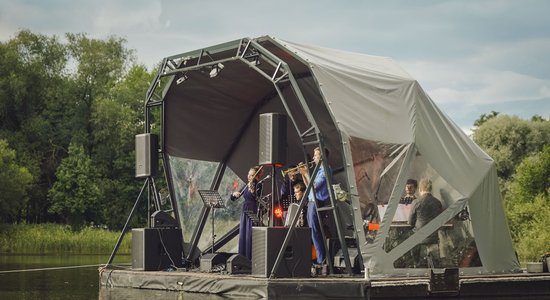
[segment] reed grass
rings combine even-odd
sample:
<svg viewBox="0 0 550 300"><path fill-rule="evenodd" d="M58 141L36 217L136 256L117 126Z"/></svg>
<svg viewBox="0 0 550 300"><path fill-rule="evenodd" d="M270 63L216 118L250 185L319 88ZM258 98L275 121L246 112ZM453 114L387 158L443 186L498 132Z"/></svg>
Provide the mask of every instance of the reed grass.
<svg viewBox="0 0 550 300"><path fill-rule="evenodd" d="M86 227L77 231L73 231L69 226L57 224L0 224L0 253L39 254L57 254L61 253L78 254L108 254L112 252L120 233L99 228ZM131 247L131 232L127 232L121 244L117 253L122 254L129 254Z"/></svg>

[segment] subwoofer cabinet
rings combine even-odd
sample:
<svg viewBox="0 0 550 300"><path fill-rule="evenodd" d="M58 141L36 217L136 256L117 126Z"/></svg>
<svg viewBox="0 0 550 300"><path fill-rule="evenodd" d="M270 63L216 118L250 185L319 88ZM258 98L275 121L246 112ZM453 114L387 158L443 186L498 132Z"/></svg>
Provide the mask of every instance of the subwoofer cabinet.
<svg viewBox="0 0 550 300"><path fill-rule="evenodd" d="M302 277L311 277L311 229L307 227L295 227L292 232L287 246L284 250L282 259L277 269L273 275L279 278ZM252 276L270 277L272 270L289 228L285 227L253 227L252 232Z"/></svg>
<svg viewBox="0 0 550 300"><path fill-rule="evenodd" d="M175 228L136 228L132 230L132 268L137 270L152 271L164 270L172 266L177 267L183 267L183 262L182 258L184 257L183 248L182 230Z"/></svg>

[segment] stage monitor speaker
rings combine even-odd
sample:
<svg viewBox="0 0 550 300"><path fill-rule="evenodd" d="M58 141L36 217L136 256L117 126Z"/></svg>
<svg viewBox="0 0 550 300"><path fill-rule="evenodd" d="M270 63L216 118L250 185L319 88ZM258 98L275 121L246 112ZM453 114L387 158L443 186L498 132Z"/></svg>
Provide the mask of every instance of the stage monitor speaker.
<svg viewBox="0 0 550 300"><path fill-rule="evenodd" d="M200 271L203 272L215 272L216 270L225 268L225 266L227 259L224 255L216 253L207 253L202 256L200 260Z"/></svg>
<svg viewBox="0 0 550 300"><path fill-rule="evenodd" d="M137 270L152 271L164 270L172 266L180 268L183 267L182 258L184 257L182 231L181 229L165 228L136 228L132 230L132 268Z"/></svg>
<svg viewBox="0 0 550 300"><path fill-rule="evenodd" d="M157 228L175 228L179 227L175 219L171 215L164 211L155 211L151 216L151 221L152 227Z"/></svg>
<svg viewBox="0 0 550 300"><path fill-rule="evenodd" d="M275 113L265 113L260 115L259 126L259 165L266 165L279 164L284 165L286 161L287 143L287 132L286 115Z"/></svg>
<svg viewBox="0 0 550 300"><path fill-rule="evenodd" d="M360 274L363 269L361 263L362 257L361 259L360 254L357 248L347 248L349 257L350 257L351 267L352 271L356 274ZM343 252L340 248L334 257L334 264L333 264L335 268L344 268L346 267Z"/></svg>
<svg viewBox="0 0 550 300"><path fill-rule="evenodd" d="M158 171L158 136L154 134L145 133L143 134L139 134L135 136L136 166L136 171L135 178L142 178L152 176L156 176Z"/></svg>
<svg viewBox="0 0 550 300"><path fill-rule="evenodd" d="M280 263L274 274L275 277L283 278L298 277L311 277L311 229L307 227L297 227L294 228ZM283 227L253 227L252 234L252 276L269 277L289 228Z"/></svg>
<svg viewBox="0 0 550 300"><path fill-rule="evenodd" d="M228 273L231 274L250 274L251 272L251 261L246 257L242 255L238 254L233 254L227 261L226 268Z"/></svg>

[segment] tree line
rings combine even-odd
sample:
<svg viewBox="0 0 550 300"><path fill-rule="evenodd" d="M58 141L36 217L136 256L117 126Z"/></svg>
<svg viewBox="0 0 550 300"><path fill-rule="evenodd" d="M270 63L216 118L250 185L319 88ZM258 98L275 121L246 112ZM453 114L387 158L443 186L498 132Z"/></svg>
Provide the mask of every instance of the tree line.
<svg viewBox="0 0 550 300"><path fill-rule="evenodd" d="M515 116L501 115L493 110L491 113L481 115L475 123L472 139L485 150L495 161L501 191L503 195L505 211L516 250L520 258L533 261L545 253L550 251L550 121L538 115L533 116L530 120L525 120Z"/></svg>
<svg viewBox="0 0 550 300"><path fill-rule="evenodd" d="M134 177L134 135L143 132L143 106L145 93L153 77L146 67L137 63L133 51L126 48L124 39L113 37L102 40L90 38L83 34L66 33L64 42L58 36L47 36L24 30L19 32L10 40L0 44L0 223L38 223L53 222L70 224L77 227L94 222L113 228L121 228L140 188Z"/></svg>

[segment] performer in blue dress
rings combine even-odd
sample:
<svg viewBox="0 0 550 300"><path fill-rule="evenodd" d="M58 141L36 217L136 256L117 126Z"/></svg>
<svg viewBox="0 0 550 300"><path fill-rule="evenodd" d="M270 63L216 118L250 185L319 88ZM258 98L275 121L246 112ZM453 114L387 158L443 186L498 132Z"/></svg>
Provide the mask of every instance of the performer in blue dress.
<svg viewBox="0 0 550 300"><path fill-rule="evenodd" d="M242 188L240 192L239 191L232 193L230 199L234 201L243 195L244 201L240 217L239 240L239 254L244 256L251 260L252 256L252 230L253 222L250 218L247 212L253 215L257 215L258 205L258 198L261 197L262 189L262 184L258 182L261 175L259 166L250 168L247 177L248 181L247 185Z"/></svg>

